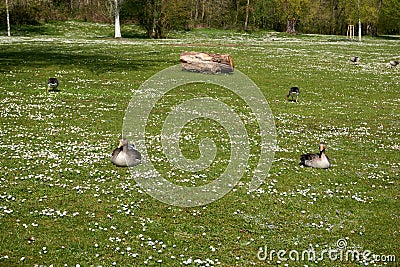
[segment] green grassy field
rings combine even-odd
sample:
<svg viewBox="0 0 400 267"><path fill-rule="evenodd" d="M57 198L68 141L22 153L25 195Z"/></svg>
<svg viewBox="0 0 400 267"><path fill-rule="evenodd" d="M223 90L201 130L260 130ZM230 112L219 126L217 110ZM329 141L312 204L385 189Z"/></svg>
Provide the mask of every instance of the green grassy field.
<svg viewBox="0 0 400 267"><path fill-rule="evenodd" d="M143 38L143 32L132 26L125 26L121 34L130 37L114 41L112 25L67 22L18 29L11 38L0 37L0 136L1 140L0 191L0 266L253 266L335 266L382 265L395 266L400 260L400 159L400 68L387 68L388 61L400 55L400 38L364 38L362 43L347 41L341 36L298 35L292 36L271 32L246 33L211 30L171 33L166 40L148 40ZM219 200L205 206L184 208L167 205L144 193L128 170L111 165L109 158L120 137L125 111L132 96L142 83L161 70L179 63L179 54L183 51L198 51L231 54L236 68L252 79L260 88L268 102L274 116L278 146L272 166L263 185L256 191L248 193L249 171L232 191ZM203 172L199 181L184 173L169 176L169 180L186 186L196 186L214 180L229 160L229 136L218 125L208 121L195 121L181 131L192 138L182 141L183 154L192 159L199 158L198 141L205 137L214 139L220 151L213 170ZM245 117L251 115L238 97L216 86L199 84L172 90L164 101L151 112L154 123L150 134L156 133L171 105L198 96L207 96L223 99ZM319 141L325 141L333 166L326 170L304 168L298 165L301 153L317 152ZM250 123L246 129L252 138L250 166L257 160L257 125ZM299 103L286 103L285 96L290 86L299 86L301 90ZM370 252L378 256L357 260L342 256L349 251ZM60 82L59 91L46 93L46 80L54 75ZM322 251L336 250L338 241L348 243L340 258L337 251L330 257ZM159 141L151 143L153 158L163 157ZM301 259L301 252L315 250L317 259L310 261ZM362 59L357 67L348 60L355 54ZM160 164L161 172L168 173L167 165ZM286 251L278 258L278 250ZM263 258L266 246L268 257Z"/></svg>

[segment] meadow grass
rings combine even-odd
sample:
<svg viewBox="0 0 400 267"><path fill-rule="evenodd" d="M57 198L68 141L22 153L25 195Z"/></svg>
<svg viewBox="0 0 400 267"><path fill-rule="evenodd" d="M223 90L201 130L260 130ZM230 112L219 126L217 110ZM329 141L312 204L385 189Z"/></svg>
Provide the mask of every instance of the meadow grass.
<svg viewBox="0 0 400 267"><path fill-rule="evenodd" d="M399 56L400 41L395 38L364 38L362 43L347 41L342 36L301 35L293 36L272 32L249 33L212 30L172 33L165 40L146 40L142 30L130 25L124 27L123 32L130 38L112 39L112 26L71 21L17 29L13 38L0 37L1 160L0 173L0 266L177 266L181 265L198 266L347 266L397 264L375 260L330 260L328 256L312 261L279 260L276 253L272 259L261 260L257 257L260 248L300 252L312 248L318 253L325 249L336 249L337 240L347 240L346 249L371 252L380 256L395 255L400 262L399 152L400 148L400 68L386 68L390 59ZM247 171L240 183L226 196L206 206L183 208L167 205L144 193L127 169L114 167L108 158L120 139L125 110L132 96L142 83L161 70L179 63L179 54L183 51L199 51L231 54L236 68L252 79L262 91L274 115L277 137L275 158L264 184L256 191L248 193L247 186L252 171ZM205 137L212 138L220 151L212 169L198 173L197 179L178 170L173 174L162 153L159 139L148 140L153 160L162 159L158 169L180 185L197 186L208 182L219 175L229 160L229 137L223 129L207 119L190 122L182 131L182 154L193 159L199 157L198 142ZM174 88L153 110L151 116L150 135L157 136L163 120L174 105L192 97L211 96L229 104L248 121L246 128L252 138L250 167L257 161L257 128L251 120L252 114L240 98L217 86L194 84L183 88ZM319 141L325 141L333 166L326 170L304 168L298 165L301 153L317 152ZM299 104L286 102L285 95L291 86L300 86ZM60 80L59 91L46 93L47 78L55 76ZM362 59L357 67L348 60L355 54Z"/></svg>

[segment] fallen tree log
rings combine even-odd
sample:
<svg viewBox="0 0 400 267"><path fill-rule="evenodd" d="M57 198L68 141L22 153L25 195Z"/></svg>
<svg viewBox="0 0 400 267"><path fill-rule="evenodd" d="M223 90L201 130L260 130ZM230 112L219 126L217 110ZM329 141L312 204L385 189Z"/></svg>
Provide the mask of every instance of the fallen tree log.
<svg viewBox="0 0 400 267"><path fill-rule="evenodd" d="M214 74L221 73L232 73L234 70L234 66L232 58L229 54L212 54L197 52L182 52L180 55L180 59L182 66L182 70L185 71L204 73L210 73Z"/></svg>

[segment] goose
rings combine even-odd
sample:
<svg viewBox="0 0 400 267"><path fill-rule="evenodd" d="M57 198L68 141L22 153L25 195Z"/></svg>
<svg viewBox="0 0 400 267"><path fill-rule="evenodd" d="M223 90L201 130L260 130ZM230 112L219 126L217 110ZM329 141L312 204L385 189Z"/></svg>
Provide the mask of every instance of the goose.
<svg viewBox="0 0 400 267"><path fill-rule="evenodd" d="M360 60L361 59L357 56L354 56L350 58L351 63L352 62L356 65L358 65Z"/></svg>
<svg viewBox="0 0 400 267"><path fill-rule="evenodd" d="M291 96L291 100L290 101L298 102L298 98L300 93L300 91L298 87L291 87L287 95L286 96L286 100L289 101L289 97Z"/></svg>
<svg viewBox="0 0 400 267"><path fill-rule="evenodd" d="M388 67L396 67L400 62L397 60L391 60L388 65Z"/></svg>
<svg viewBox="0 0 400 267"><path fill-rule="evenodd" d="M136 150L134 145L133 144L129 144L126 138L122 138L120 141L119 145L113 152L111 156L111 162L117 166L120 167L128 167L135 166L141 163L141 156L140 152Z"/></svg>
<svg viewBox="0 0 400 267"><path fill-rule="evenodd" d="M320 168L324 168L324 169L328 168L332 165L331 164L329 159L325 154L326 145L324 143L320 143L319 147L320 151L319 153L315 154L308 153L306 154L301 155L300 160L300 165L306 166L307 167Z"/></svg>
<svg viewBox="0 0 400 267"><path fill-rule="evenodd" d="M58 87L59 83L57 78L49 78L47 84L47 91L51 90L55 90Z"/></svg>

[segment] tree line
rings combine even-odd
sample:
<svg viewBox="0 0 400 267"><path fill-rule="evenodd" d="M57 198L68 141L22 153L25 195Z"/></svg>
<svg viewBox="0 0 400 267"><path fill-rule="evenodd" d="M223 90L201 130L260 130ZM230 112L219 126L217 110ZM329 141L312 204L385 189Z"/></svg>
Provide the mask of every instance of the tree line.
<svg viewBox="0 0 400 267"><path fill-rule="evenodd" d="M7 26L7 14L11 25L37 24L50 21L71 19L96 22L111 23L116 23L118 18L122 23L137 23L144 27L149 38L162 38L169 30L190 30L196 28L211 28L245 30L245 31L266 30L285 31L289 33L312 33L342 35L346 34L347 24L357 25L360 17L362 24L363 35L368 34L375 36L379 34L400 34L400 0L1 0L0 9L1 26L4 30Z"/></svg>

